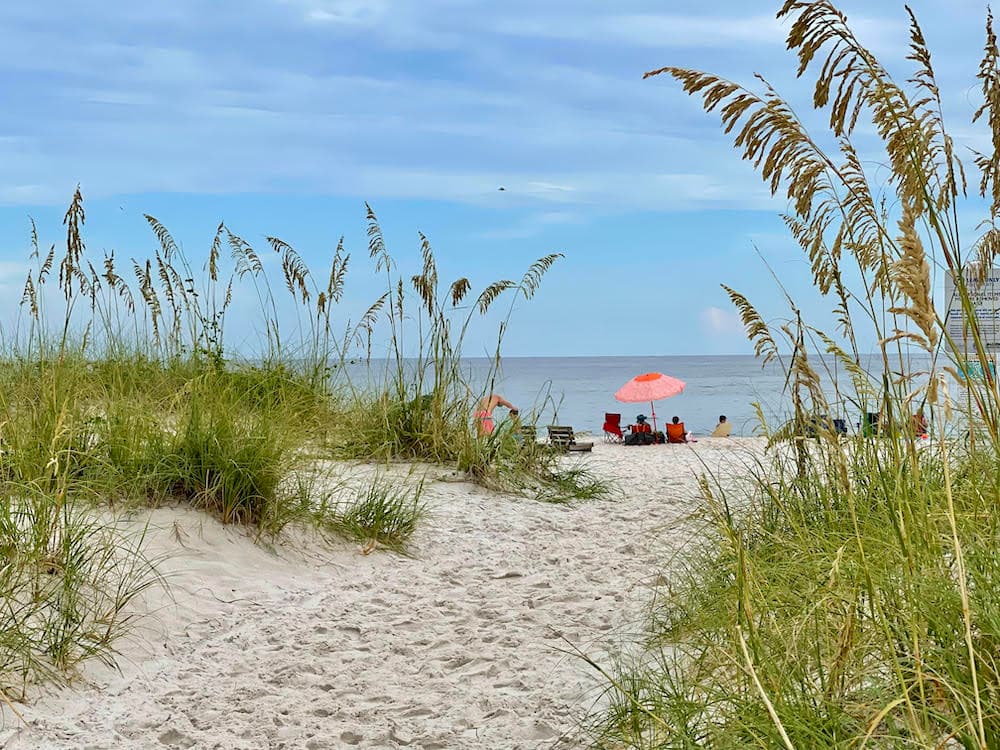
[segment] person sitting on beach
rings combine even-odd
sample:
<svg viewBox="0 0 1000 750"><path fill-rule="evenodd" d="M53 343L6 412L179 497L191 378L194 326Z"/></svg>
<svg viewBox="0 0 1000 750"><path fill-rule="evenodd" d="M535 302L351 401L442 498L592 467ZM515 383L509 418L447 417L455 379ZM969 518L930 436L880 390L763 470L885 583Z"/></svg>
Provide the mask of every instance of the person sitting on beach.
<svg viewBox="0 0 1000 750"><path fill-rule="evenodd" d="M629 426L630 434L626 436L624 441L626 445L648 445L655 442L656 438L652 431L651 427L646 421L647 417L640 413L636 418L636 423Z"/></svg>
<svg viewBox="0 0 1000 750"><path fill-rule="evenodd" d="M647 417L642 414L636 416L636 424L630 426L630 428L633 433L652 433L651 426L646 421Z"/></svg>
<svg viewBox="0 0 1000 750"><path fill-rule="evenodd" d="M678 417L674 416L671 421L666 427L666 435L668 443L688 443L684 422L680 422Z"/></svg>
<svg viewBox="0 0 1000 750"><path fill-rule="evenodd" d="M912 416L912 429L915 437L920 438L924 438L928 436L928 422L921 409Z"/></svg>
<svg viewBox="0 0 1000 750"><path fill-rule="evenodd" d="M518 411L515 406L498 394L491 393L483 398L475 415L477 433L481 438L492 434L495 428L493 418L493 411L498 406L502 406L510 410L516 414Z"/></svg>
<svg viewBox="0 0 1000 750"><path fill-rule="evenodd" d="M727 421L727 417L724 415L720 415L719 422L709 437L727 437L731 436L731 424Z"/></svg>

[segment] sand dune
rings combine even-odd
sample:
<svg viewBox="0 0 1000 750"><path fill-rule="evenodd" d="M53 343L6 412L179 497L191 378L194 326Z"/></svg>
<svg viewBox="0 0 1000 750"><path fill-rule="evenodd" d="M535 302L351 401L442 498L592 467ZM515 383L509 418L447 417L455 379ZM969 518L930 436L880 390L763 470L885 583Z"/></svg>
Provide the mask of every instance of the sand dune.
<svg viewBox="0 0 1000 750"><path fill-rule="evenodd" d="M238 530L223 527L192 511L158 510L132 520L134 525L150 524L150 551L168 556L161 564L171 592L151 594L141 634L124 646L120 673L89 665L80 685L47 693L23 708L27 727L8 716L0 736L0 748L566 748L579 746L576 724L599 694L599 680L581 660L566 653L572 645L597 655L629 638L649 599L649 583L700 523L694 475L706 469L737 474L744 460L762 448L759 439L705 440L693 446L620 447L598 444L593 454L579 458L621 488L619 498L564 507L490 493L431 468L425 493L432 513L415 536L411 558L385 552L361 555L356 545L324 545L320 540L293 536L271 551L255 544ZM354 467L355 476L373 472L374 467ZM414 481L396 466L399 481Z"/></svg>

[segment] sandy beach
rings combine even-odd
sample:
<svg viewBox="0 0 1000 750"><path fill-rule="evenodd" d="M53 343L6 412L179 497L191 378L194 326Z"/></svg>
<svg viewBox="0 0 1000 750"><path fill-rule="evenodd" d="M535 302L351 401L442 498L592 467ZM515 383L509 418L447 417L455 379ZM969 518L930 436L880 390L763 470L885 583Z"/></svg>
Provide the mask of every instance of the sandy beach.
<svg viewBox="0 0 1000 750"><path fill-rule="evenodd" d="M485 491L440 468L352 466L344 469L358 480L380 470L408 483L425 474L429 515L415 534L410 557L380 550L364 556L357 546L291 534L273 549L255 543L244 534L190 510L160 509L130 519L136 529L149 522L147 550L156 557L170 589L149 594L141 629L122 649L119 671L89 664L74 687L47 691L20 708L26 726L7 712L0 738L2 748L512 748L568 748L581 746L577 723L600 694L600 683L590 666L568 652L577 647L597 657L634 637L654 581L703 521L695 477L707 469L732 477L763 447L760 439L703 439L691 446L622 447L598 442L592 454L574 457L617 485L616 497L564 507Z"/></svg>

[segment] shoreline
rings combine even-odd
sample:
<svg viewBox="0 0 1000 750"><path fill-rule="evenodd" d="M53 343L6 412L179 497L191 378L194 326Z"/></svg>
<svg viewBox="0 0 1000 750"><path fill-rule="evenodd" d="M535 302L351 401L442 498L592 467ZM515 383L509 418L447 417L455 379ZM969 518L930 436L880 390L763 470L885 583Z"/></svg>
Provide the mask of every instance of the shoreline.
<svg viewBox="0 0 1000 750"><path fill-rule="evenodd" d="M574 647L598 657L635 638L652 588L670 557L697 531L699 512L696 475L707 469L738 477L742 461L763 449L761 438L700 438L696 444L629 447L596 443L593 455L567 456L615 483L620 492L610 499L562 506L491 492L454 478L442 467L335 465L359 479L377 472L410 483L425 473L429 515L415 533L410 557L380 550L364 556L355 544L331 543L293 533L270 550L197 511L166 508L134 514L134 528L150 522L146 553L167 558L159 566L171 588L149 592L145 604L151 613L122 647L121 673L99 665L85 665L79 686L45 690L34 703L19 708L29 723L21 728L8 710L0 741L7 748L160 747L291 748L576 748L578 722L600 694L599 676L580 659L564 653Z"/></svg>

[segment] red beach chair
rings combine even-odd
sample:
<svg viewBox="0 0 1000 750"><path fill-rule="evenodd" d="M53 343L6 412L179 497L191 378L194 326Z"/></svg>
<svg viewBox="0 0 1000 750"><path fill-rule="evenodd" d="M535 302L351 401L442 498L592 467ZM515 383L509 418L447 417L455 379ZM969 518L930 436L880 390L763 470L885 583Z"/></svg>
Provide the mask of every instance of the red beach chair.
<svg viewBox="0 0 1000 750"><path fill-rule="evenodd" d="M683 422L678 423L670 423L666 425L666 435L668 443L687 443L685 427Z"/></svg>
<svg viewBox="0 0 1000 750"><path fill-rule="evenodd" d="M603 427L605 441L611 443L624 443L624 437L620 423L621 419L621 413L605 413L605 421Z"/></svg>

